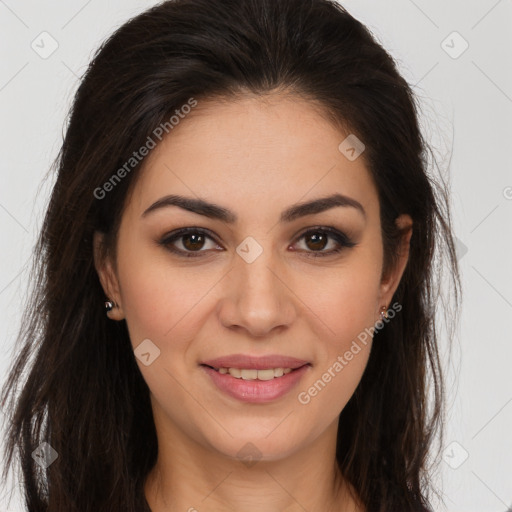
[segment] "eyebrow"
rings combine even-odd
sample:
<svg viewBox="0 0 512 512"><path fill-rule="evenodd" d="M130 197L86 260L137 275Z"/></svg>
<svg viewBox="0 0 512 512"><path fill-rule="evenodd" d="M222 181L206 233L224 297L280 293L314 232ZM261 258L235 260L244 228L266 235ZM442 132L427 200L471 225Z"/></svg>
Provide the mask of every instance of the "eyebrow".
<svg viewBox="0 0 512 512"><path fill-rule="evenodd" d="M208 202L202 199L188 197L177 195L168 195L159 199L150 206L143 212L141 217L145 217L152 212L170 206L176 206L188 211L213 219L220 220L230 224L236 223L239 217L230 210L214 203ZM344 195L337 193L336 194L306 202L295 204L283 211L280 217L280 222L291 222L301 217L314 214L320 213L335 207L350 207L356 209L366 218L366 213L364 208L361 203L354 199Z"/></svg>

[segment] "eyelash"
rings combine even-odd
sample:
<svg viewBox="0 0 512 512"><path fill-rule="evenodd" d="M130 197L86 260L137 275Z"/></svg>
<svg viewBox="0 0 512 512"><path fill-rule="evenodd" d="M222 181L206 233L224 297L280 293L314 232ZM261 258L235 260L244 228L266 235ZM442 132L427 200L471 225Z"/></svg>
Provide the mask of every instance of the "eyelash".
<svg viewBox="0 0 512 512"><path fill-rule="evenodd" d="M345 234L332 227L312 227L298 236L297 241L311 234L317 234L319 233L329 235L332 239L338 243L338 247L329 251L305 251L308 257L313 257L313 258L330 256L339 253L345 248L349 248L353 247L357 244L349 239ZM188 234L199 234L203 235L217 243L213 236L209 232L203 228L198 228L191 227L187 228L183 228L168 234L157 243L171 252L185 258L196 257L201 257L201 252L208 252L203 250L193 251L183 251L172 246L172 243Z"/></svg>

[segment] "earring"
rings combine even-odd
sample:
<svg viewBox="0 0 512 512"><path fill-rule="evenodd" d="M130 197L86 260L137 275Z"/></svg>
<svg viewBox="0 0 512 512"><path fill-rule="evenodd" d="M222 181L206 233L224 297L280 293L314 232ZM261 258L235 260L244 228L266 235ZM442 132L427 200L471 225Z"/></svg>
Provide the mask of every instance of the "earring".
<svg viewBox="0 0 512 512"><path fill-rule="evenodd" d="M112 301L105 301L105 307L107 312L111 311L114 307L116 307L115 303Z"/></svg>
<svg viewBox="0 0 512 512"><path fill-rule="evenodd" d="M383 320L388 318L387 308L386 306L382 306L380 310L380 313L381 317Z"/></svg>

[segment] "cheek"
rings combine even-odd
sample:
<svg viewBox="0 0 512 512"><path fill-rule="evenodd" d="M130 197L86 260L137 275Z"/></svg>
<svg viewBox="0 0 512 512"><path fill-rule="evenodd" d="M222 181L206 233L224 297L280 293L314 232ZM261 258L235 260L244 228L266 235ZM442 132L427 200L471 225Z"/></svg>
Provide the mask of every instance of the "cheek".
<svg viewBox="0 0 512 512"><path fill-rule="evenodd" d="M303 296L308 297L307 302L312 305L312 309L318 320L318 326L321 330L322 336L329 340L328 347L334 347L341 350L364 329L374 325L376 320L375 313L379 295L380 277L380 262L372 257L367 257L362 252L345 265L338 268L323 272L304 282ZM311 320L315 321L314 316L310 316Z"/></svg>
<svg viewBox="0 0 512 512"><path fill-rule="evenodd" d="M317 298L322 326L316 320L312 320L324 334L317 337L317 361L309 377L297 392L297 399L301 412L310 418L314 417L319 428L333 422L344 408L356 389L363 375L369 357L372 344L372 329L374 322L375 287L372 280L361 282L361 279L345 280L343 287L328 289ZM309 328L315 330L314 325Z"/></svg>
<svg viewBox="0 0 512 512"><path fill-rule="evenodd" d="M126 252L126 257L118 263L118 269L124 313L130 339L136 355L143 351L137 347L148 346L151 359L147 366L141 358L137 358L137 363L144 379L159 404L184 403L183 386L189 379L187 369L190 365L193 355L190 349L194 347L193 341L198 337L206 314L205 307L208 301L204 297L207 292L219 279L212 275L200 275L196 272L173 266L165 253L155 257L155 252L142 250ZM175 420L187 423L187 418L174 410Z"/></svg>
<svg viewBox="0 0 512 512"><path fill-rule="evenodd" d="M317 435L328 425L335 421L353 395L361 379L368 360L371 348L371 341L366 344L358 342L349 345L346 350L331 354L324 364L319 364L310 378L298 391L296 395L298 412L305 422L313 422Z"/></svg>
<svg viewBox="0 0 512 512"><path fill-rule="evenodd" d="M375 308L378 298L381 266L379 260L370 255L360 253L358 258L324 278L316 280L316 293L310 295L311 302L314 306L314 313L308 316L311 330L320 334L317 339L318 344L317 349L318 360L313 372L298 392L297 399L309 414L322 419L321 423L325 424L335 419L352 396L363 375L371 349L373 328L377 319L375 315Z"/></svg>
<svg viewBox="0 0 512 512"><path fill-rule="evenodd" d="M172 339L179 343L196 329L203 298L206 293L217 281L213 272L209 274L202 273L175 264L165 252L146 248L126 250L125 257L118 261L118 268L123 308L131 339L134 345L146 338L158 340L163 343L164 339ZM134 242L132 247L137 247ZM127 239L126 244L131 243Z"/></svg>

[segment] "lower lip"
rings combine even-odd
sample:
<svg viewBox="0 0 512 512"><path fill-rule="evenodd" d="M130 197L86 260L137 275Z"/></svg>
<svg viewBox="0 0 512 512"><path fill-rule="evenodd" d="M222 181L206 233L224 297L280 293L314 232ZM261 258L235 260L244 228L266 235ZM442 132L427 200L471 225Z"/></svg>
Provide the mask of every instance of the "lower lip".
<svg viewBox="0 0 512 512"><path fill-rule="evenodd" d="M208 366L200 365L211 378L213 382L220 390L237 399L245 402L254 403L264 403L276 400L290 392L298 383L302 377L309 369L309 365L305 365L282 376L268 381L256 380L244 380L233 377L229 374L222 374Z"/></svg>

